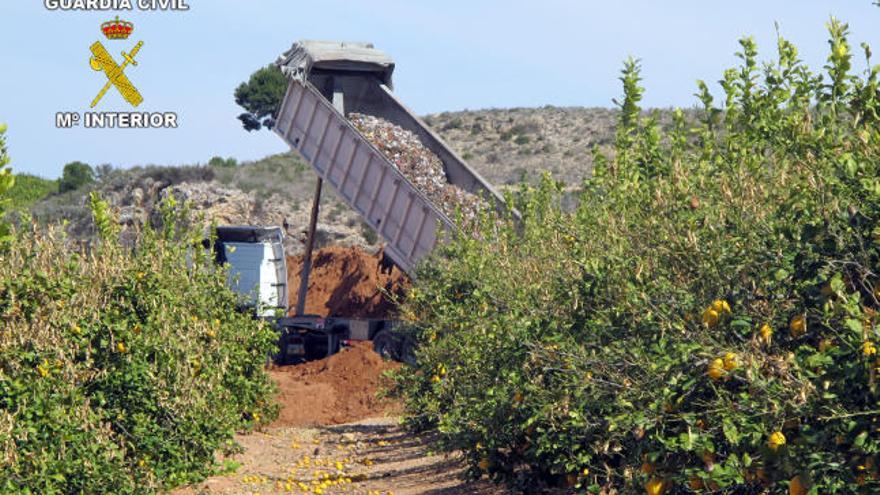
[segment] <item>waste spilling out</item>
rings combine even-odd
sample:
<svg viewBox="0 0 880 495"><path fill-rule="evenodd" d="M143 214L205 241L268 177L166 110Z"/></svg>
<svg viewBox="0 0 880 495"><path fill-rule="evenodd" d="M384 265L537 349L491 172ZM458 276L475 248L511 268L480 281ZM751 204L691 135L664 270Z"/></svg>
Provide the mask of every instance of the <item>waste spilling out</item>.
<svg viewBox="0 0 880 495"><path fill-rule="evenodd" d="M479 211L489 206L483 199L452 184L448 183L442 162L435 154L425 147L415 134L379 117L356 113L350 113L349 118L355 127L381 152L391 161L412 184L422 192L450 218L455 220L457 211L461 212L465 225L471 224L477 217Z"/></svg>

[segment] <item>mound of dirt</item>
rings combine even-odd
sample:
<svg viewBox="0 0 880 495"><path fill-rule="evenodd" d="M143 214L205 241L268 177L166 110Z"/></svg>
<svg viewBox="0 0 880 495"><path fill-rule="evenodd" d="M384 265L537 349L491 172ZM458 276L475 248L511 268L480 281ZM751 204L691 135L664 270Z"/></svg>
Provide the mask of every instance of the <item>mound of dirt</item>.
<svg viewBox="0 0 880 495"><path fill-rule="evenodd" d="M396 307L389 296L401 295L409 283L406 275L396 267L387 267L382 264L382 251L372 254L358 247L333 246L314 251L306 302L305 313L341 317L387 319L393 318ZM302 256L295 256L287 258L290 308L295 308L297 299L303 260Z"/></svg>
<svg viewBox="0 0 880 495"><path fill-rule="evenodd" d="M328 358L293 366L276 367L269 372L278 385L279 390L277 401L281 407L279 416L271 427L314 426L341 424L394 413L398 408L394 402L378 398L377 394L383 384L383 372L400 367L398 363L386 361L373 351L369 342L357 342Z"/></svg>

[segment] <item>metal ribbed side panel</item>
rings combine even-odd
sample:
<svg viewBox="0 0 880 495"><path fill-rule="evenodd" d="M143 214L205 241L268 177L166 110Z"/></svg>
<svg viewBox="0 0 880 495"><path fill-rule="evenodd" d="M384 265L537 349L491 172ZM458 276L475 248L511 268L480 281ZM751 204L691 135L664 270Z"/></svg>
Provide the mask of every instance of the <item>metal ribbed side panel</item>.
<svg viewBox="0 0 880 495"><path fill-rule="evenodd" d="M380 153L310 84L292 80L278 115L275 131L314 168L317 173L354 209L361 214L366 222L387 241L386 252L404 271L411 273L416 264L435 247L438 237L438 227L444 230L453 228L450 221Z"/></svg>

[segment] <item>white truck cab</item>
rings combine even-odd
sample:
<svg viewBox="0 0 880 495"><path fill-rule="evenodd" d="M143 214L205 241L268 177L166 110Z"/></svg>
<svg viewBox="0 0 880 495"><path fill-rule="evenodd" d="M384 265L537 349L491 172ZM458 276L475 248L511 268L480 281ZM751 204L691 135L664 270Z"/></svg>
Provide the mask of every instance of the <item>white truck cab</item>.
<svg viewBox="0 0 880 495"><path fill-rule="evenodd" d="M235 227L218 227L214 254L218 262L228 266L228 285L234 291L243 296L246 306L255 310L257 317L271 317L286 313L288 305L287 269L283 244L283 231L277 227L233 226Z"/></svg>

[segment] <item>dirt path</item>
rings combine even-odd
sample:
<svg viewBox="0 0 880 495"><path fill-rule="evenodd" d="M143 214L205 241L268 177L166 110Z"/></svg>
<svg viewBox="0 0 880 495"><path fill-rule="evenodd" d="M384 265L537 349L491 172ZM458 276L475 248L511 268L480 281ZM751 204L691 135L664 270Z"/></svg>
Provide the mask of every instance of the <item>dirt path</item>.
<svg viewBox="0 0 880 495"><path fill-rule="evenodd" d="M341 425L306 428L273 428L237 437L245 451L231 459L241 464L233 475L213 477L195 486L175 491L173 495L224 494L266 494L287 493L323 495L341 494L386 495L414 495L418 494L451 495L477 494L494 495L505 492L486 480L468 484L461 480L462 466L456 459L431 453L431 436L413 436L400 427L395 418L377 418Z"/></svg>
<svg viewBox="0 0 880 495"><path fill-rule="evenodd" d="M330 358L298 365L273 368L269 373L278 386L277 401L281 408L279 418L264 430L236 437L244 452L225 460L236 468L232 474L213 477L199 484L175 491L171 495L226 494L267 494L288 493L319 495L347 494L370 495L414 495L418 494L451 495L478 494L494 495L504 492L488 482L464 483L461 478L464 468L457 459L433 453L431 435L414 436L399 425L400 405L376 396L383 384L383 374L400 365L382 360L366 342L347 348Z"/></svg>

